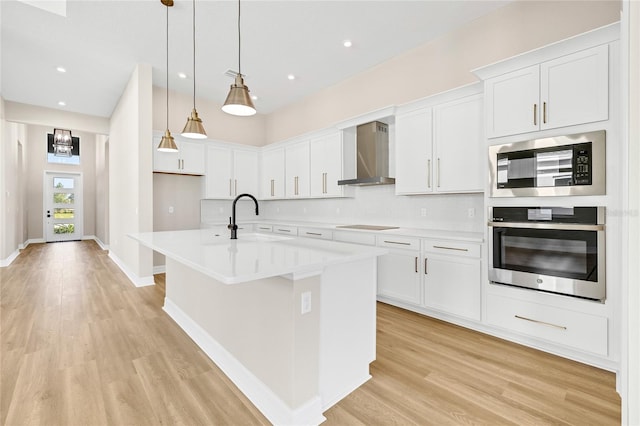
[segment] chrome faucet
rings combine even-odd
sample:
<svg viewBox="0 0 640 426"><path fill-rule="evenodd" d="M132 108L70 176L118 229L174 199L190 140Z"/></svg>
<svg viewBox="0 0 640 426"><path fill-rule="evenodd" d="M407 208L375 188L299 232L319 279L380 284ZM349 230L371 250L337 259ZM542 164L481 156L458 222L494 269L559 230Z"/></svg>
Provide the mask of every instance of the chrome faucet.
<svg viewBox="0 0 640 426"><path fill-rule="evenodd" d="M249 197L254 201L255 205L255 214L258 215L259 213L259 208L257 199L253 195L246 193L238 195L233 201L232 206L232 216L229 218L230 222L227 228L231 230L231 239L237 239L237 231L238 227L236 223L236 204L239 199L243 197Z"/></svg>

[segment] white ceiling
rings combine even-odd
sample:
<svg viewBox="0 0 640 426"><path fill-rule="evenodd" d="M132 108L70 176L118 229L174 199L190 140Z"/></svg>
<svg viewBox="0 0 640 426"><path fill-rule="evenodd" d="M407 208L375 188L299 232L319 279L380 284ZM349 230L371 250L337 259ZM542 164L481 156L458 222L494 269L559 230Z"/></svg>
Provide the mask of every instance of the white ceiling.
<svg viewBox="0 0 640 426"><path fill-rule="evenodd" d="M511 0L483 1L479 0L411 1L288 1L246 0L242 3L242 70L251 93L260 97L255 103L259 113L269 113L413 48L506 4ZM0 0L1 27L1 94L6 100L106 117L110 116L136 63L150 63L153 67L154 85L166 87L166 7L158 0L69 0L65 2L49 0L41 4L57 3L52 12L34 6L38 1ZM237 68L237 1L196 0L196 72L197 96L222 105L232 80L223 73ZM172 90L193 94L192 0L175 0L175 6L169 9L169 85ZM341 45L346 38L354 42L350 49ZM187 79L178 79L177 72L189 74ZM55 71L58 66L67 68L66 74ZM286 79L290 72L298 77L292 81ZM67 102L65 107L58 106L59 101Z"/></svg>

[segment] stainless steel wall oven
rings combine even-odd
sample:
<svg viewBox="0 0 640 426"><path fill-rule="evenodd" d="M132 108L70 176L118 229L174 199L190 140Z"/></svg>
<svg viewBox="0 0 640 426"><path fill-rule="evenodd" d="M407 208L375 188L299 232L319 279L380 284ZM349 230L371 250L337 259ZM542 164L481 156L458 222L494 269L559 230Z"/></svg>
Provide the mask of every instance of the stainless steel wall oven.
<svg viewBox="0 0 640 426"><path fill-rule="evenodd" d="M509 285L589 299L604 301L606 297L605 272L605 207L493 207L490 212L491 256L489 268L489 278L492 283Z"/></svg>

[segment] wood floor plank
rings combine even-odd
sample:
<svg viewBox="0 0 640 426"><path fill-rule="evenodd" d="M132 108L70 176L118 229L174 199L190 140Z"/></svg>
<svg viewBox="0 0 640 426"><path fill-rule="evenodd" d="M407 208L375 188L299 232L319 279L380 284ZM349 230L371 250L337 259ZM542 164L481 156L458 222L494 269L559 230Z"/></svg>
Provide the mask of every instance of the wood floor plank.
<svg viewBox="0 0 640 426"><path fill-rule="evenodd" d="M165 276L157 275L157 286L136 288L93 240L67 243L29 245L11 265L0 270L0 425L23 425L268 425L267 419L163 311ZM615 390L615 374L380 303L377 307L377 360L371 364L372 379L325 412L327 426L396 425L620 425L620 400Z"/></svg>

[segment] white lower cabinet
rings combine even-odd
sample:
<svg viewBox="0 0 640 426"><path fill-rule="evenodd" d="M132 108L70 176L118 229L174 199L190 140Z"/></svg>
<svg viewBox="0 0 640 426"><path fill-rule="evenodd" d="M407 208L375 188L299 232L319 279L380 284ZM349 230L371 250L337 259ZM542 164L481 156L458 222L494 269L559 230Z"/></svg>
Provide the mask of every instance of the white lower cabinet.
<svg viewBox="0 0 640 426"><path fill-rule="evenodd" d="M608 356L608 319L605 317L539 303L516 299L495 294L487 294L486 310L486 322L491 325L524 335L598 355Z"/></svg>
<svg viewBox="0 0 640 426"><path fill-rule="evenodd" d="M481 309L481 279L480 243L434 240L422 240L404 237L378 237L377 245L390 248L389 254L378 257L378 296L423 308L427 308L469 319L479 321Z"/></svg>

